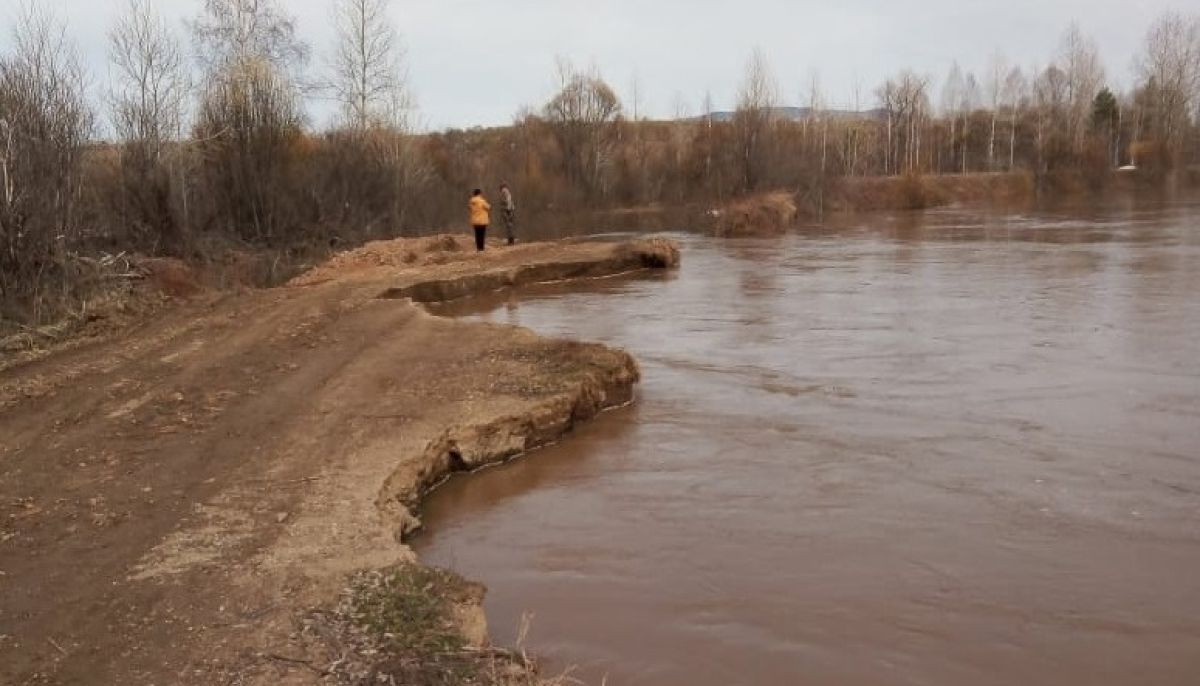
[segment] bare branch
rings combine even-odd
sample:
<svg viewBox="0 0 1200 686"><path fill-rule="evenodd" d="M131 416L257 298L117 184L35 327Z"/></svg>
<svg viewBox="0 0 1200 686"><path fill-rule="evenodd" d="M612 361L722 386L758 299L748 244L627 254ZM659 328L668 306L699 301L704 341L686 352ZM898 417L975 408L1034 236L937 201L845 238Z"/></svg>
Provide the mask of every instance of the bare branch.
<svg viewBox="0 0 1200 686"><path fill-rule="evenodd" d="M391 23L387 11L390 0L336 0L334 18L337 34L337 42L330 62L331 78L329 88L342 108L346 124L359 131L378 126L387 126L402 129L406 128L406 114L410 107L404 63L405 52L398 32Z"/></svg>
<svg viewBox="0 0 1200 686"><path fill-rule="evenodd" d="M114 126L121 139L144 145L153 157L158 155L164 142L176 139L182 134L184 116L190 85L182 46L167 24L156 12L150 0L130 0L126 14L119 19L109 34L109 57L115 68L115 78L109 95Z"/></svg>

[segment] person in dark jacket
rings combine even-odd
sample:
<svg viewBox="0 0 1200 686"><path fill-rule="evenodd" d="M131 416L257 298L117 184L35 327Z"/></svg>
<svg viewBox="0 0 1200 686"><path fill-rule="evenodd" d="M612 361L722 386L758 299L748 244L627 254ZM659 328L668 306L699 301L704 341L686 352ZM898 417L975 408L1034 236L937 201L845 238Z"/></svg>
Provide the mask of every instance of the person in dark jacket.
<svg viewBox="0 0 1200 686"><path fill-rule="evenodd" d="M502 184L500 188L501 194L501 206L505 223L507 242L510 246L515 244L516 240L515 228L516 220L516 206L510 189L507 184Z"/></svg>

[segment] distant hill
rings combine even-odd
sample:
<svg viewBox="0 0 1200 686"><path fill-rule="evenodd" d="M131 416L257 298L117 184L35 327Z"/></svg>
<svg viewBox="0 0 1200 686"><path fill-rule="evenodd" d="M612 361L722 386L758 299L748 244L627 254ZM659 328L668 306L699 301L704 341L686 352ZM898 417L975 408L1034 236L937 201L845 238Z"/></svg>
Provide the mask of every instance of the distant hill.
<svg viewBox="0 0 1200 686"><path fill-rule="evenodd" d="M817 110L807 107L775 107L770 109L775 117L793 121L803 121L815 118L819 115L844 120L877 120L886 117L885 111L878 109L859 111L834 109L824 110ZM718 111L711 114L712 120L720 122L728 122L733 120L736 112L730 111ZM708 119L708 114L690 118L695 121L702 121Z"/></svg>

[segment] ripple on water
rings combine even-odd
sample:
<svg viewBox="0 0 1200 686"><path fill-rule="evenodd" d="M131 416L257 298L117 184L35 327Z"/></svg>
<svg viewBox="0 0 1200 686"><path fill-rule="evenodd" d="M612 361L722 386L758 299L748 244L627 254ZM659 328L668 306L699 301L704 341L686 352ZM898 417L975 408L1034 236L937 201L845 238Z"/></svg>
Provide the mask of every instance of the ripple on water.
<svg viewBox="0 0 1200 686"><path fill-rule="evenodd" d="M600 418L569 440L528 460L456 481L429 501L419 552L434 563L448 563L491 586L488 609L497 640L511 642L523 612L535 612L532 646L593 683L703 686L736 683L939 684L1193 684L1200 669L1200 355L1200 237L1196 204L1086 214L973 215L953 210L881 220L859 218L810 238L719 242L685 235L684 268L672 279L612 279L583 289L559 287L506 296L473 316L626 347L641 360L645 377L638 405Z"/></svg>

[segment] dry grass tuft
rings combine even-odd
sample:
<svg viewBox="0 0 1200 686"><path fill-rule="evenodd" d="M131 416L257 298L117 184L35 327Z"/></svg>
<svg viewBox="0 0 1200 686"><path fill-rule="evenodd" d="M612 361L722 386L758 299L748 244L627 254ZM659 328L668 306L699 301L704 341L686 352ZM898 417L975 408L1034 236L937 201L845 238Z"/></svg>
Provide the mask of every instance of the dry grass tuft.
<svg viewBox="0 0 1200 686"><path fill-rule="evenodd" d="M738 201L715 213L716 224L714 230L715 235L722 237L758 237L780 235L795 223L799 216L799 210L792 193L780 191L757 195Z"/></svg>
<svg viewBox="0 0 1200 686"><path fill-rule="evenodd" d="M670 240L658 238L639 240L623 245L620 249L628 255L634 256L639 259L644 267L655 269L671 269L679 266L681 259L680 252L677 244Z"/></svg>
<svg viewBox="0 0 1200 686"><path fill-rule="evenodd" d="M451 235L441 235L424 238L383 240L371 242L355 249L337 254L320 266L301 275L289 282L290 286L306 286L326 282L345 275L382 268L410 267L420 264L442 264L463 259L468 255L459 237Z"/></svg>
<svg viewBox="0 0 1200 686"><path fill-rule="evenodd" d="M335 608L311 612L304 620L302 633L317 652L326 656L326 660L288 661L318 673L324 682L344 686L390 685L433 686L460 686L468 683L489 686L564 686L577 683L566 674L547 680L539 676L536 662L522 648L511 650L469 645L461 622L462 608L478 608L485 589L448 571L408 564L354 575Z"/></svg>

